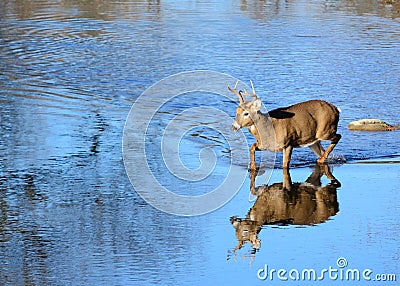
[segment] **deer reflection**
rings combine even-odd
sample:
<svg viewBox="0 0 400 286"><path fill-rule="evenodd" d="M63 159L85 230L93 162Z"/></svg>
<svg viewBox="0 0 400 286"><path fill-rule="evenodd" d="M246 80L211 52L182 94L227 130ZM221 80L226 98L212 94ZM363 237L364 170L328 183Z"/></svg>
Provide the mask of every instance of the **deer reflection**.
<svg viewBox="0 0 400 286"><path fill-rule="evenodd" d="M324 222L339 211L336 189L340 187L340 183L332 174L329 169L328 165L316 165L313 169L312 173L305 182L299 183L292 183L288 168L283 170L283 182L270 185L255 186L256 172L251 172L250 192L258 197L253 206L248 212L245 218L239 218L235 216L230 218L231 223L235 229L238 243L233 252L235 252L242 247L247 241L251 244L254 254L261 246L261 242L258 235L263 225L315 225ZM326 185L321 187L321 179L324 174L331 181Z"/></svg>

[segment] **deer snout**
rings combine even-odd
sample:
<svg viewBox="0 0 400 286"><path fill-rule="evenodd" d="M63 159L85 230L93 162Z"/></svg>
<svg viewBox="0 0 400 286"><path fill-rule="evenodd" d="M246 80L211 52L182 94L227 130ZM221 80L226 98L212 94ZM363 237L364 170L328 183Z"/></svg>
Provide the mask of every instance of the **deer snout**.
<svg viewBox="0 0 400 286"><path fill-rule="evenodd" d="M241 219L236 217L237 216L232 216L231 218L230 216L230 221L232 225L235 229L239 226L242 220Z"/></svg>
<svg viewBox="0 0 400 286"><path fill-rule="evenodd" d="M236 132L242 127L235 121L234 121L231 126L231 130L235 132Z"/></svg>

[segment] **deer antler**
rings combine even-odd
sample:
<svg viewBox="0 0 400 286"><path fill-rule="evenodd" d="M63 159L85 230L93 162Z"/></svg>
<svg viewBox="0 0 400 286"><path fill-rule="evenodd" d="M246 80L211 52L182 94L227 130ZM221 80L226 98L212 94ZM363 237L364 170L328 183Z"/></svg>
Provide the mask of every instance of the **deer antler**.
<svg viewBox="0 0 400 286"><path fill-rule="evenodd" d="M238 92L242 94L240 95L252 97L258 98L257 97L254 86L252 80L250 80L251 85L252 89L253 94L252 92L252 94L248 93L247 92L244 88L244 93L242 92Z"/></svg>
<svg viewBox="0 0 400 286"><path fill-rule="evenodd" d="M232 92L238 96L239 98L240 104L244 103L245 101L245 100L242 94L242 91L239 91L239 93L236 89L239 82L239 80L237 80L233 89L231 89L228 85L228 90Z"/></svg>

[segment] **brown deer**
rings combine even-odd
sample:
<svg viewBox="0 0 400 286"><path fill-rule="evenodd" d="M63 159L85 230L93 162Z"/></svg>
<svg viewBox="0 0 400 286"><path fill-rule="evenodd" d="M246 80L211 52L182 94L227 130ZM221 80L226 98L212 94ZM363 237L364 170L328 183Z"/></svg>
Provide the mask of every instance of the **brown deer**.
<svg viewBox="0 0 400 286"><path fill-rule="evenodd" d="M318 157L317 163L323 164L341 138L341 134L337 134L337 127L339 119L339 109L335 106L327 102L320 100L312 100L296 104L288 107L280 108L270 111L266 114L260 112L262 104L260 99L257 96L251 80L252 94L247 93L246 90L237 92L236 88L239 81L237 81L233 89L228 86L229 90L238 96L240 103L236 110L236 117L230 129L237 132L240 128L247 127L250 133L256 138L256 142L250 148L250 170L256 170L255 155L255 150L268 150L274 152L283 152L283 168L289 168L290 161L293 148L308 146ZM320 142L322 140L328 140L332 143L324 150ZM250 101L246 101L245 96L253 97L254 99Z"/></svg>
<svg viewBox="0 0 400 286"><path fill-rule="evenodd" d="M283 182L270 185L255 186L256 171L251 172L250 192L257 196L257 199L252 207L248 212L245 218L231 217L230 221L235 230L236 237L238 241L238 245L234 249L234 253L239 249L241 249L246 242L250 243L254 252L261 248L261 242L258 235L264 225L296 225L300 226L315 225L325 222L331 217L336 215L339 210L339 206L337 198L337 190L341 185L339 181L335 178L329 169L328 165L315 165L312 173L305 182L299 183L292 183L291 177L288 168L284 169ZM321 179L324 174L331 182L326 185L321 185Z"/></svg>

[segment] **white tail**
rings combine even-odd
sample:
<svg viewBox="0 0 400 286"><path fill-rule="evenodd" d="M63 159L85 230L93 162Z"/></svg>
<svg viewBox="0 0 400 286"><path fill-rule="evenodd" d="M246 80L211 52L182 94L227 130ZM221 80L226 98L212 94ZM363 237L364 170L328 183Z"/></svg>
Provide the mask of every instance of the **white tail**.
<svg viewBox="0 0 400 286"><path fill-rule="evenodd" d="M256 170L255 157L255 150L269 150L275 152L283 152L283 168L288 168L290 163L291 156L293 148L302 147L309 147L318 157L317 163L323 164L341 138L341 134L337 134L337 127L339 119L339 109L335 106L327 102L320 100L312 100L296 104L288 107L280 108L270 111L266 114L261 113L260 110L262 105L261 101L257 96L252 82L252 95L246 92L236 90L238 81L232 90L229 86L228 89L239 97L240 103L236 110L236 116L231 128L235 131L246 126L252 135L256 138L256 142L250 147L250 169ZM320 142L322 140L328 140L332 142L325 151ZM250 101L246 101L245 96L252 96L254 99Z"/></svg>

